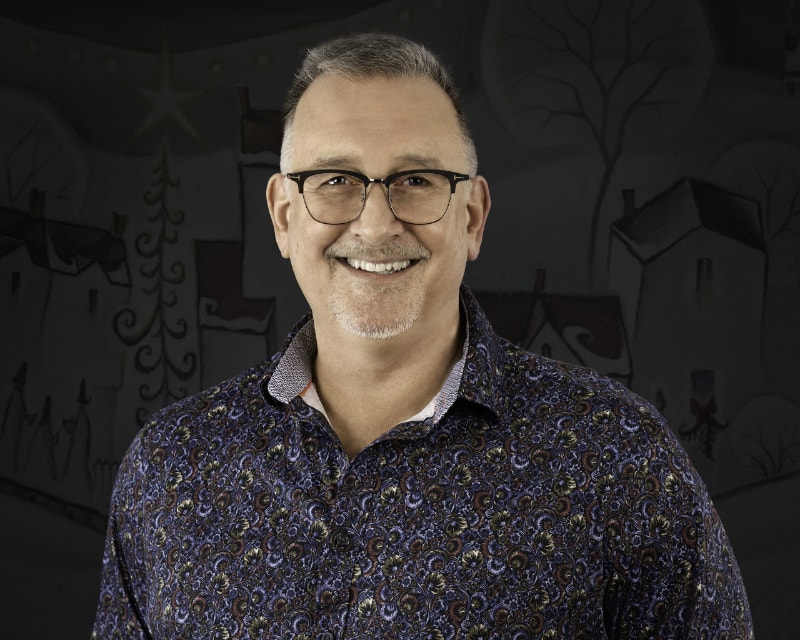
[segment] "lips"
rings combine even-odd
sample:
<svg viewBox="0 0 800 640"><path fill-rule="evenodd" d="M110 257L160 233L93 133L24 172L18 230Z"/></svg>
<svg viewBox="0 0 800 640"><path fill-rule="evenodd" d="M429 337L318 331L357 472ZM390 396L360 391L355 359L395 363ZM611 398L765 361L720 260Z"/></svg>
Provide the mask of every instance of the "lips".
<svg viewBox="0 0 800 640"><path fill-rule="evenodd" d="M354 239L342 239L325 248L323 255L332 263L337 262L350 268L367 273L385 276L398 273L410 268L421 262L431 258L431 252L425 246L418 242L388 242L379 246L369 245Z"/></svg>
<svg viewBox="0 0 800 640"><path fill-rule="evenodd" d="M409 267L412 261L407 259L403 260L388 262L375 262L359 259L347 258L346 261L352 268L372 273L383 274L389 274L399 272Z"/></svg>

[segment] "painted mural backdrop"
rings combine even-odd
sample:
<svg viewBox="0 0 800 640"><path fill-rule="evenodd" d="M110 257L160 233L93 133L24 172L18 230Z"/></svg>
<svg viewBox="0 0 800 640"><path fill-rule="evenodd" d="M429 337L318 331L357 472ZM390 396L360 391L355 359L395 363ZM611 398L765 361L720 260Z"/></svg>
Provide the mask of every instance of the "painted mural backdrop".
<svg viewBox="0 0 800 640"><path fill-rule="evenodd" d="M0 478L3 636L43 638L87 638L95 602L109 492L121 455L149 413L212 384L270 355L306 308L288 266L274 246L263 195L267 179L278 167L281 101L304 48L324 38L361 29L399 32L427 43L449 62L461 87L494 203L482 255L466 275L501 335L541 354L590 366L641 392L665 414L710 487L742 566L760 639L797 638L800 553L792 528L800 515L800 122L800 10L791 1L599 0L578 2L398 0L339 4L310 3L302 13L241 2L236 11L204 8L48 14L7 10L0 20Z"/></svg>

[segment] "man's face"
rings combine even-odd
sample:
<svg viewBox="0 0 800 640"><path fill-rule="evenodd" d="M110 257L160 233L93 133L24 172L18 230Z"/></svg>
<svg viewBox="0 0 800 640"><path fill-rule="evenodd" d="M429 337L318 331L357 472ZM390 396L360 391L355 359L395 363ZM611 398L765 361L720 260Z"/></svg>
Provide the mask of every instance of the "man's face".
<svg viewBox="0 0 800 640"><path fill-rule="evenodd" d="M323 225L310 217L295 184L277 175L271 178L267 194L278 245L283 256L290 259L296 278L314 314L316 325L335 327L366 338L389 338L409 331L436 331L441 322L451 322L458 311L458 291L467 260L477 258L489 204L488 190L482 177L458 185L445 216L433 225L409 225L395 218L388 204L383 184L369 186L367 202L359 218L344 225ZM391 79L380 77L350 80L328 73L313 82L299 101L293 124L293 145L290 157L290 172L327 168L353 170L375 178L410 169L443 169L467 174L469 165L455 110L444 90L428 79Z"/></svg>

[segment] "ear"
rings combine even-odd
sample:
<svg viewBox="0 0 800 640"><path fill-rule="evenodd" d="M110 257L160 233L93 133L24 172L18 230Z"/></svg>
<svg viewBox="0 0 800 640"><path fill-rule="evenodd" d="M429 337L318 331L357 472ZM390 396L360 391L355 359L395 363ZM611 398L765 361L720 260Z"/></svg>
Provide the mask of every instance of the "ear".
<svg viewBox="0 0 800 640"><path fill-rule="evenodd" d="M487 181L483 176L477 175L470 181L471 187L468 200L466 205L467 217L468 251L468 260L473 261L478 258L487 219L491 206L491 199Z"/></svg>
<svg viewBox="0 0 800 640"><path fill-rule="evenodd" d="M266 190L266 199L273 226L276 242L282 258L290 258L288 232L289 222L291 215L291 201L285 183L286 179L281 173L275 173L269 179Z"/></svg>

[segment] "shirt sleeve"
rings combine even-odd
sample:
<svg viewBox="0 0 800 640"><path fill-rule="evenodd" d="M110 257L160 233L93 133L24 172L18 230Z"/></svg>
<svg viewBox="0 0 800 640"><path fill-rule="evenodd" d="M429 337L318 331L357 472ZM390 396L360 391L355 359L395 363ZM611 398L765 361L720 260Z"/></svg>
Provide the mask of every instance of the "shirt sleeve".
<svg viewBox="0 0 800 640"><path fill-rule="evenodd" d="M121 462L112 494L101 576L99 601L90 640L108 640L122 638L129 640L150 640L152 637L143 618L147 603L143 555L143 515L141 507L142 484L145 474L139 437L138 435Z"/></svg>
<svg viewBox="0 0 800 640"><path fill-rule="evenodd" d="M659 415L647 410L639 424L641 434L630 438L633 444L606 482L601 502L604 506L608 550L606 569L605 621L608 637L618 639L647 638L753 640L753 626L743 581L728 538L704 484L678 441Z"/></svg>

